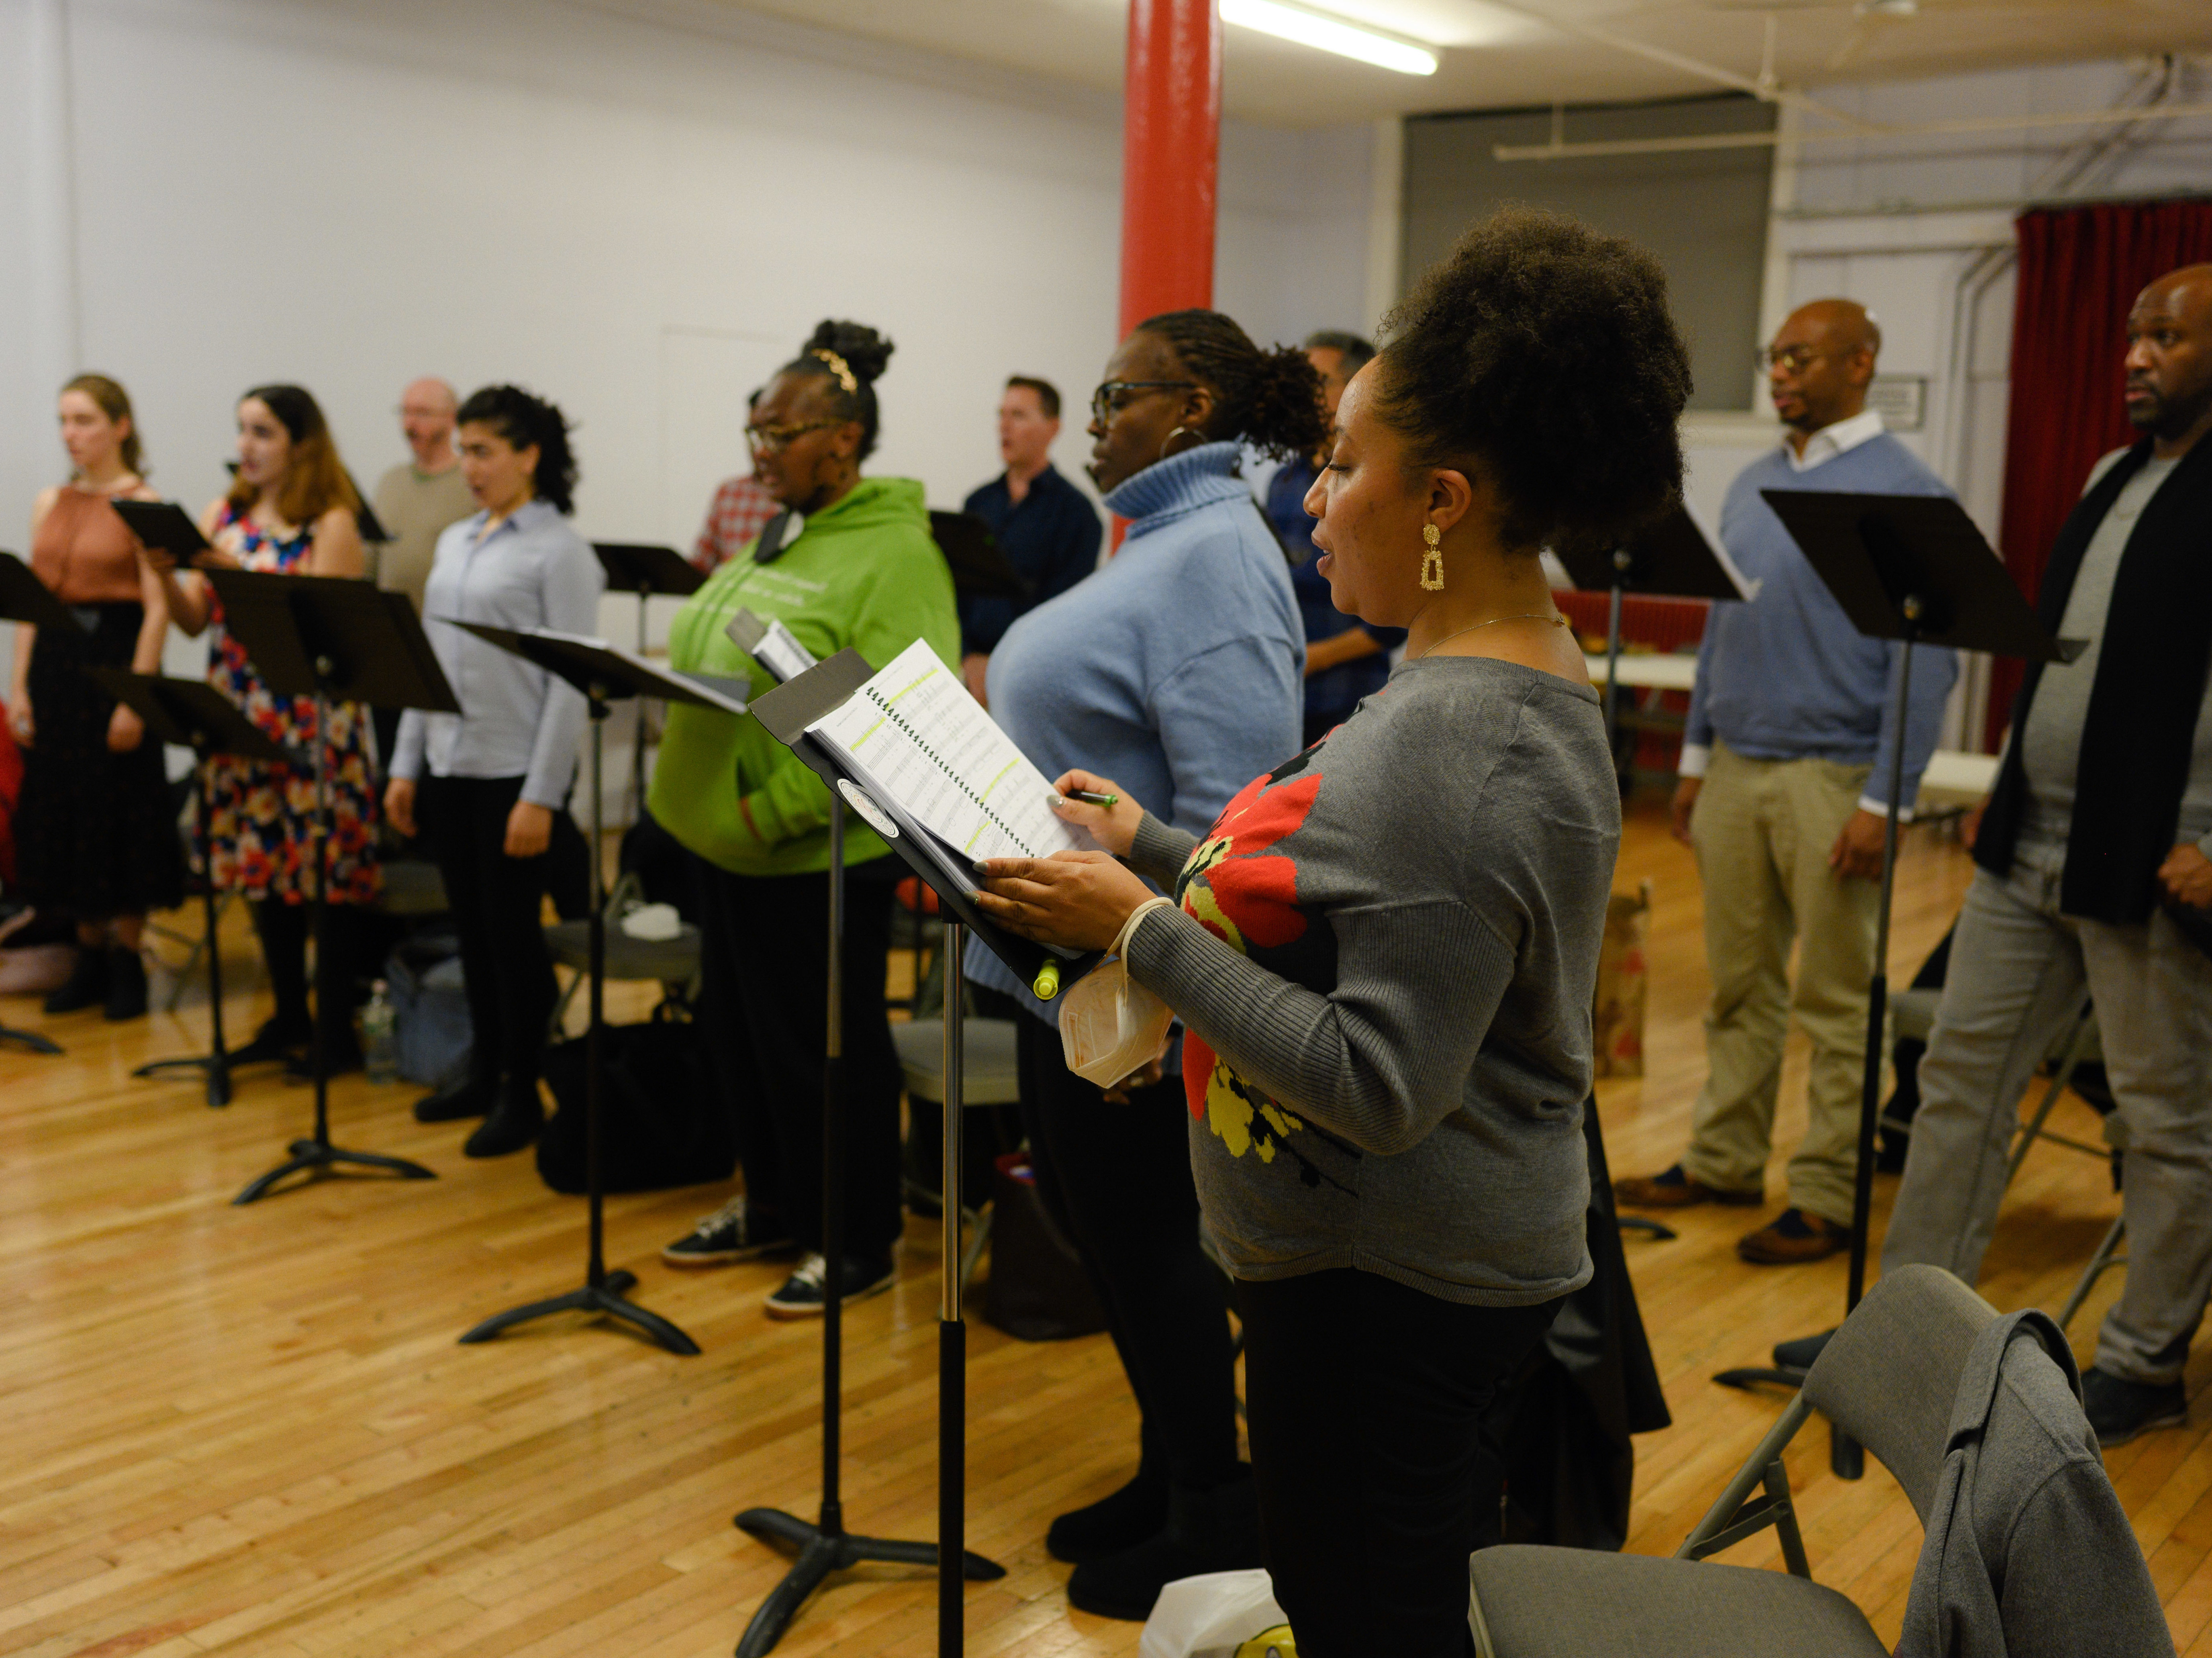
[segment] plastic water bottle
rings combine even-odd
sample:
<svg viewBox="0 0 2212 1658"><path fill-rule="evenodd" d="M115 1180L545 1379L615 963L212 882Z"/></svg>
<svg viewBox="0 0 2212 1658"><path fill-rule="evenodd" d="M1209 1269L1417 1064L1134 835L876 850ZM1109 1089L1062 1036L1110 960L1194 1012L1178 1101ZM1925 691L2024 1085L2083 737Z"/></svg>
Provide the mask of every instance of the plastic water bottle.
<svg viewBox="0 0 2212 1658"><path fill-rule="evenodd" d="M374 982L371 999L361 1013L362 1035L367 1078L374 1084L391 1084L399 1080L395 1030L396 1013L387 997L387 982L380 979Z"/></svg>

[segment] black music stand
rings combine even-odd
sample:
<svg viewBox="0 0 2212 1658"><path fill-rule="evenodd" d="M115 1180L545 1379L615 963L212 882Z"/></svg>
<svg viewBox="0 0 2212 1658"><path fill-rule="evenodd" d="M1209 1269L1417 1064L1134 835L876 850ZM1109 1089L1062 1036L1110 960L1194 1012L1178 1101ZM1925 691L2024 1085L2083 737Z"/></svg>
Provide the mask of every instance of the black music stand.
<svg viewBox="0 0 2212 1658"><path fill-rule="evenodd" d="M523 631L458 621L452 623L544 669L581 691L586 699L591 730L591 904L587 933L589 988L586 1059L586 1157L588 1233L586 1283L579 1289L508 1309L477 1323L458 1339L464 1345L487 1342L508 1328L551 1315L575 1311L605 1315L630 1324L661 1347L680 1356L697 1356L702 1351L696 1341L673 1323L624 1298L638 1280L626 1268L610 1272L605 1266L601 1145L604 1046L605 917L602 782L604 728L612 700L650 695L743 713L744 684L671 672L651 665L597 641L542 629Z"/></svg>
<svg viewBox="0 0 2212 1658"><path fill-rule="evenodd" d="M1624 545L1607 552L1557 553L1578 589L1610 591L1607 631L1607 681L1603 701L1609 746L1620 771L1618 695L1623 604L1626 592L1713 600L1749 600L1755 591L1706 537L1679 499L1668 512Z"/></svg>
<svg viewBox="0 0 2212 1658"><path fill-rule="evenodd" d="M315 700L316 734L313 758L316 804L315 883L311 910L320 980L324 973L331 810L327 762L331 705L337 701L456 713L460 710L408 598L358 580L215 568L204 571L222 606L224 625L275 695ZM434 1171L411 1160L337 1148L330 1140L328 1120L328 1030L337 1012L318 991L310 1047L316 1121L313 1137L290 1142L289 1160L248 1183L233 1201L237 1205L253 1203L293 1174L319 1175L351 1167L386 1172L405 1179L434 1179Z"/></svg>
<svg viewBox="0 0 2212 1658"><path fill-rule="evenodd" d="M96 667L90 675L112 696L132 708L158 741L191 749L201 772L195 786L197 827L202 847L211 845L210 793L213 760L222 756L311 770L313 758L274 741L210 683ZM209 1054L154 1060L133 1070L133 1078L158 1078L175 1070L204 1072L208 1106L226 1107L232 1099L229 1060L223 1034L217 899L210 870L203 884L210 983L211 1038Z"/></svg>
<svg viewBox="0 0 2212 1658"><path fill-rule="evenodd" d="M642 657L647 650L647 608L650 597L658 594L682 597L696 592L707 579L672 548L661 544L593 542L592 549L604 569L607 591L634 593L637 599L635 652ZM644 772L647 724L646 696L641 695L636 701L632 775L633 796L641 810L645 796Z"/></svg>
<svg viewBox="0 0 2212 1658"><path fill-rule="evenodd" d="M11 620L44 629L76 629L81 625L26 563L12 553L0 552L0 620ZM58 1055L64 1052L60 1046L42 1035L0 1024L0 1042L16 1042L40 1054Z"/></svg>
<svg viewBox="0 0 2212 1658"><path fill-rule="evenodd" d="M954 581L957 596L963 598L998 597L1026 599L1032 591L1000 550L987 522L976 513L933 509L929 513L932 537L944 556Z"/></svg>
<svg viewBox="0 0 2212 1658"><path fill-rule="evenodd" d="M1887 997L1887 963L1913 646L1920 643L2048 662L2069 662L2081 653L2082 642L2053 640L1963 507L1949 496L1866 495L1769 489L1760 492L1862 635L1904 643L1891 721L1892 750L1874 968L1870 981L1845 1315L1856 1308L1863 1294ZM1832 1468L1841 1478L1856 1479L1863 1473L1863 1448L1838 1429L1832 1430ZM1771 1381L1795 1387L1803 1379L1800 1372L1759 1368L1722 1372L1715 1381L1739 1388Z"/></svg>
<svg viewBox="0 0 2212 1658"><path fill-rule="evenodd" d="M964 1548L965 1332L959 1289L962 1229L961 1175L964 1111L962 965L966 934L972 929L1024 978L1034 975L1048 952L997 927L973 905L969 889L950 882L919 845L927 832L896 804L871 798L805 729L846 700L872 676L868 663L849 648L757 698L750 712L830 787L830 1037L825 1058L823 1248L828 1267L823 1331L823 1498L817 1522L769 1507L745 1509L734 1523L757 1539L794 1546L799 1558L757 1611L736 1650L738 1658L757 1658L773 1649L807 1598L831 1573L870 1561L936 1566L939 1578L939 1654L958 1654L963 1645L963 1582L1003 1578L1005 1568ZM886 842L939 896L945 921L945 1016L939 1334L939 1540L935 1545L863 1537L845 1531L840 1492L843 1117L841 1099L844 805L849 799L870 819L893 825ZM757 618L733 619L731 634L742 645L761 631Z"/></svg>

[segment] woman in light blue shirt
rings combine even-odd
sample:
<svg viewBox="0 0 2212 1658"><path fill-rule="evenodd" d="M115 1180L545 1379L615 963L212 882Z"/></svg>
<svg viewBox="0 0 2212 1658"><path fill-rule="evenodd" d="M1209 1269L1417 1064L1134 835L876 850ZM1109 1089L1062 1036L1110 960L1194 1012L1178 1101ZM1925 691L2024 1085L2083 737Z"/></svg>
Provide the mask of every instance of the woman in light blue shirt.
<svg viewBox="0 0 2212 1658"><path fill-rule="evenodd" d="M1017 620L990 658L990 712L1048 777L1079 768L1110 777L1169 822L1201 835L1240 788L1300 750L1304 635L1285 556L1237 470L1244 446L1285 456L1313 453L1325 434L1319 377L1296 347L1262 351L1224 314L1188 309L1143 321L1110 359L1091 404L1092 475L1109 509L1131 521L1121 550L1097 573ZM1058 1008L1038 1002L994 957L971 957L979 999L1018 1018L1021 1106L1042 1198L1075 1242L1106 1314L1141 1415L1140 1465L1122 1490L1052 1522L1048 1551L1077 1564L1066 1590L1072 1604L1093 1614L1142 1621L1164 1583L1187 1576L1261 1564L1251 1476L1238 1461L1233 1361L1221 1276L1202 1251L1182 1090L1153 1066L1106 1095L1068 1070L1054 1024Z"/></svg>
<svg viewBox="0 0 2212 1658"><path fill-rule="evenodd" d="M556 815L565 810L586 709L583 695L546 671L453 624L461 621L593 635L605 578L591 547L567 522L577 471L557 406L508 385L476 392L457 413L462 471L482 511L441 532L424 595L425 629L463 710L459 714L407 711L400 722L385 802L387 817L404 835L421 830L440 868L458 929L472 1027L471 1074L461 1083L418 1101L414 1114L425 1123L488 1116L464 1148L474 1158L504 1155L530 1145L544 1119L538 1082L556 987L540 919Z"/></svg>

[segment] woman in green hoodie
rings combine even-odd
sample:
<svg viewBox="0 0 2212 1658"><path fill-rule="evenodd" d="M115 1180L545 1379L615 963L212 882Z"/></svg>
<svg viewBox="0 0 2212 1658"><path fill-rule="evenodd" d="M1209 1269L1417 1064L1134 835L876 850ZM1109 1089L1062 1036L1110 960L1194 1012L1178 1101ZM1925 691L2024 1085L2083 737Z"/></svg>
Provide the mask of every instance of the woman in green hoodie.
<svg viewBox="0 0 2212 1658"><path fill-rule="evenodd" d="M699 1025L735 1126L746 1190L662 1253L675 1264L718 1264L793 1248L805 1253L797 1270L766 1302L771 1316L818 1315L825 1300L820 1205L830 794L819 780L751 717L672 705L648 797L651 812L694 854L705 940ZM796 522L780 518L685 602L671 627L672 667L749 678L757 695L774 683L723 631L738 609L783 623L819 659L849 647L879 667L920 638L957 668L960 637L950 573L931 535L922 488L915 480L860 476L878 433L874 385L893 348L871 328L826 320L759 397L746 428L757 476ZM857 1298L889 1288L901 1218L897 1136L901 1073L885 1015L884 985L896 860L865 823L848 819L843 1028L846 1125L844 1297Z"/></svg>

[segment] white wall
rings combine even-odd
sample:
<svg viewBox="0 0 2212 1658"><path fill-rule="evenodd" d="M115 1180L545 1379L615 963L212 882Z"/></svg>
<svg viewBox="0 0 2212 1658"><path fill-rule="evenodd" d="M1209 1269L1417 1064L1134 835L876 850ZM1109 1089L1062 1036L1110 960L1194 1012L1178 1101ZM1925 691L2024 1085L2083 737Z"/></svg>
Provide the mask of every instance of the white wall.
<svg viewBox="0 0 2212 1658"><path fill-rule="evenodd" d="M323 402L347 461L366 485L404 455L393 411L405 380L435 373L461 387L514 379L558 400L578 426L578 525L587 536L690 544L714 481L743 465L743 398L828 314L867 321L896 340L875 472L919 477L944 507L996 471L994 410L1009 372L1053 379L1069 401L1057 463L1081 482L1083 404L1115 340L1120 219L1121 108L1112 96L834 36L699 0L0 0L0 546L19 547L33 494L61 476L50 395L69 373L98 367L131 389L159 487L196 507L223 488L234 398L257 381L296 380ZM1264 342L1362 319L1370 210L1370 127L1291 133L1228 125L1223 136L1216 301ZM633 602L609 600L605 629L629 637ZM197 672L198 651L176 636L170 671Z"/></svg>
<svg viewBox="0 0 2212 1658"><path fill-rule="evenodd" d="M578 525L588 534L689 542L714 479L741 464L742 398L828 313L874 323L896 340L877 471L919 476L945 505L996 470L991 411L1009 371L1046 374L1079 404L1114 343L1119 240L1120 113L1113 98L838 39L710 5L403 0L0 0L0 91L15 124L0 131L0 210L29 231L0 256L8 318L77 316L76 349L41 321L34 350L12 342L0 470L0 526L21 524L34 490L56 477L50 385L81 365L114 373L131 388L161 486L196 505L221 488L233 398L258 380L296 379L325 402L347 459L366 483L403 455L392 413L404 380L436 372L462 386L511 377L557 398L579 425ZM1218 302L1266 340L1358 317L1364 306L1370 129L1291 134L1231 125L1224 134ZM1057 456L1073 475L1088 447L1074 418Z"/></svg>

